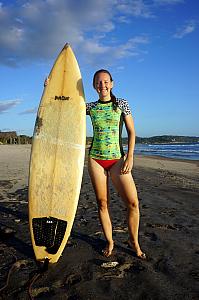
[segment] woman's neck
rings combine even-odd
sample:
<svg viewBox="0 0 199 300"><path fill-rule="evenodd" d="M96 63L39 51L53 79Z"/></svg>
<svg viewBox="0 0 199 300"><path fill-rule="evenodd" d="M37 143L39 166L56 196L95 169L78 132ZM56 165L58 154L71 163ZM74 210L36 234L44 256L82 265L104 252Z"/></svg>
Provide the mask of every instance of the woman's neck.
<svg viewBox="0 0 199 300"><path fill-rule="evenodd" d="M111 100L111 95L107 95L106 97L99 97L99 100L102 102L107 102Z"/></svg>

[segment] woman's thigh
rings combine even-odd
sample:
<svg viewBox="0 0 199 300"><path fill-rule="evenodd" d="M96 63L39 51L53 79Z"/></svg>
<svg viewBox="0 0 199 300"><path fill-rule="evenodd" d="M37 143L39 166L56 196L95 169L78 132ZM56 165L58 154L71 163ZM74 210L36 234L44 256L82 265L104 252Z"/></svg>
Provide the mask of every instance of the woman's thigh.
<svg viewBox="0 0 199 300"><path fill-rule="evenodd" d="M89 157L88 158L88 169L89 173L92 183L93 187L95 191L97 200L101 200L99 199L105 200L109 198L108 195L108 175L106 170L93 159Z"/></svg>
<svg viewBox="0 0 199 300"><path fill-rule="evenodd" d="M131 172L126 174L121 174L121 169L123 165L124 161L125 158L121 158L110 170L110 175L113 183L115 187L124 201L128 203L132 203L136 204L138 200L137 197L137 192L136 188Z"/></svg>

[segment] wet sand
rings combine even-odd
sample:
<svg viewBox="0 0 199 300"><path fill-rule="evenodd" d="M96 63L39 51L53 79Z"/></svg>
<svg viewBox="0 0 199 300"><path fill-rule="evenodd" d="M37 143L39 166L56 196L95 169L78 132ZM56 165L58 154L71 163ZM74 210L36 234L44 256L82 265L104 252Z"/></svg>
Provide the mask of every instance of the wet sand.
<svg viewBox="0 0 199 300"><path fill-rule="evenodd" d="M0 145L0 299L31 299L47 299L94 300L113 299L117 300L130 299L180 299L198 299L199 291L199 190L198 180L199 176L198 162L168 159L155 157L135 156L135 163L133 174L138 190L141 217L139 237L142 248L148 257L147 261L143 261L135 257L134 253L128 248L126 242L128 238L126 219L126 209L122 201L112 185L110 185L111 202L110 206L115 244L114 255L110 258L105 258L100 254L105 244L98 218L96 201L89 177L86 162L78 208L71 236L69 242L57 264L53 265L46 271L39 274L41 270L35 261L30 239L28 221L28 169L30 153L30 145ZM118 262L111 268L107 268L109 262Z"/></svg>

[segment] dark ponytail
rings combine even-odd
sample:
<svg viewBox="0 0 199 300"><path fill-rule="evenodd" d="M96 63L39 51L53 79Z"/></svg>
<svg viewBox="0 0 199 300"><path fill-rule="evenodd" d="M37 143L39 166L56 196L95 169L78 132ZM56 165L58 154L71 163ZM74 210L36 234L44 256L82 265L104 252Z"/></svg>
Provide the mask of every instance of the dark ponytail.
<svg viewBox="0 0 199 300"><path fill-rule="evenodd" d="M117 108L117 104L115 95L111 92L113 91L110 92L111 98L111 100L113 104L113 108L116 112Z"/></svg>
<svg viewBox="0 0 199 300"><path fill-rule="evenodd" d="M95 89L95 80L96 76L100 73L105 73L109 75L110 77L111 83L113 80L112 76L109 71L104 69L99 69L101 70L96 71L93 77L93 86ZM113 108L116 112L117 108L117 103L115 95L112 93L112 90L110 93L112 104L113 102Z"/></svg>

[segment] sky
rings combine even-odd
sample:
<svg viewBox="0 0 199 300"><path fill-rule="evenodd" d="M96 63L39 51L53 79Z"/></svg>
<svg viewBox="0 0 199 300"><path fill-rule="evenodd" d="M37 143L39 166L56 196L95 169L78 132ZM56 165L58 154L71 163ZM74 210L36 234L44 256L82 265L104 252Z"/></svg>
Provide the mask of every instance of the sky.
<svg viewBox="0 0 199 300"><path fill-rule="evenodd" d="M83 80L86 102L97 101L98 96L92 86L92 79L95 71L102 68L110 71L114 80L114 87L113 92L117 97L127 99L131 108L137 136L144 137L159 135L180 135L199 136L199 0L66 0L11 0L4 1L0 0L0 131L17 131L17 133L32 136L38 107L42 95L44 79L48 75L57 56L66 43L70 43L78 61ZM92 127L89 117L87 117L87 136L92 136Z"/></svg>

